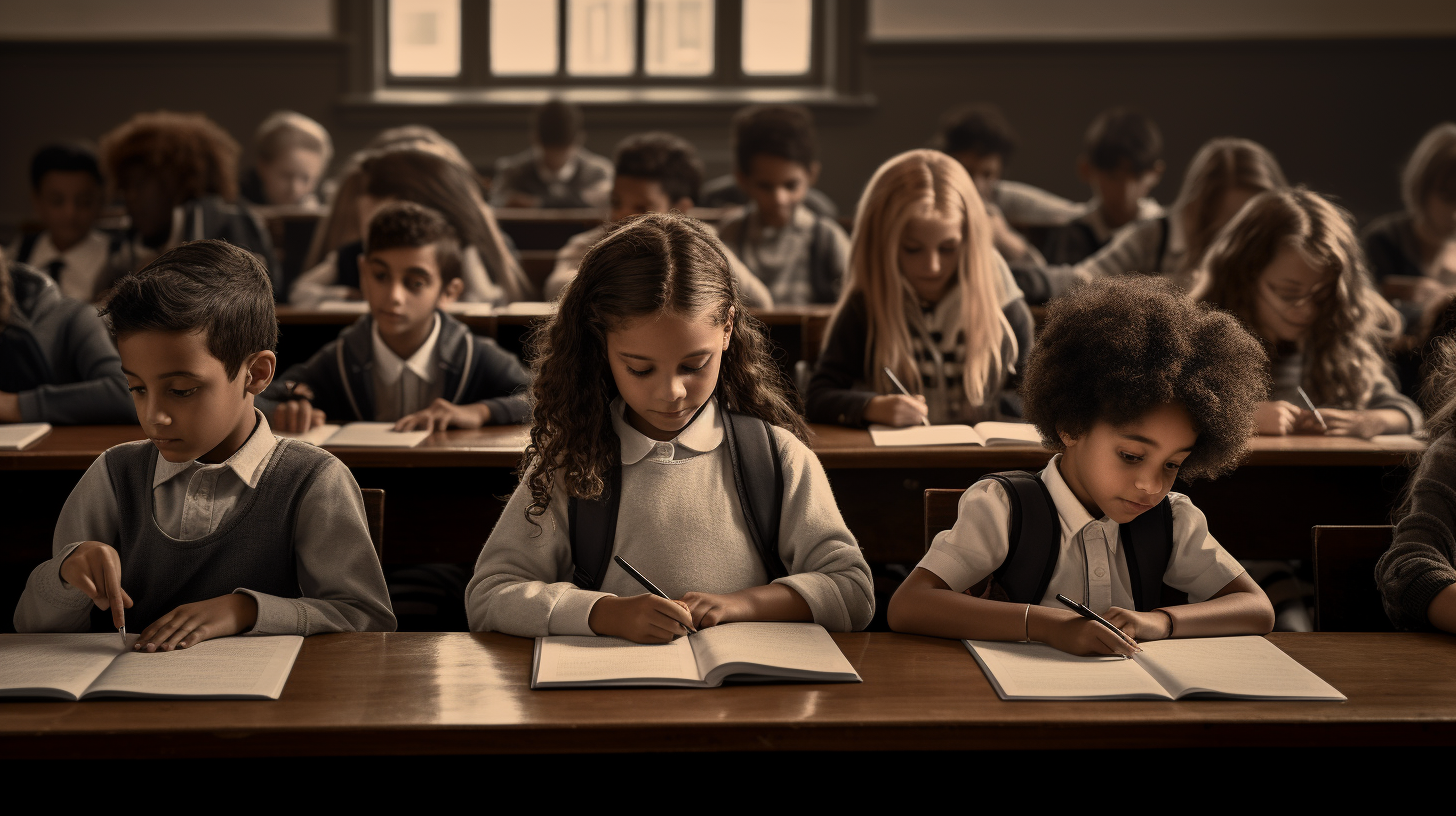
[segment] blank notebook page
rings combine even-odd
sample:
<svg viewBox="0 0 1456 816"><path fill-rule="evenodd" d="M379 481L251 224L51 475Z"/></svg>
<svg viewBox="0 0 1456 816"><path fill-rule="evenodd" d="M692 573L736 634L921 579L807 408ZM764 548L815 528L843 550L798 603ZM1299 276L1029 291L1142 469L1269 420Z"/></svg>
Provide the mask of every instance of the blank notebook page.
<svg viewBox="0 0 1456 816"><path fill-rule="evenodd" d="M581 636L557 636L541 642L537 678L540 683L562 683L610 680L623 678L696 681L700 679L692 648L687 638L679 638L667 644L638 644L616 638Z"/></svg>

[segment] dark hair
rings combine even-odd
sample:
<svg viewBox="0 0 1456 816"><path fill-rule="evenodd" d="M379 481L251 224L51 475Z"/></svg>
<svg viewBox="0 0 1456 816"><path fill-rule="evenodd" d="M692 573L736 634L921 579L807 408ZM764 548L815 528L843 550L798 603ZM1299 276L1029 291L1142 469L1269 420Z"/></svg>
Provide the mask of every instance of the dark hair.
<svg viewBox="0 0 1456 816"><path fill-rule="evenodd" d="M1155 169L1162 153L1162 138L1159 128L1149 117L1128 108L1118 107L1102 111L1091 123L1085 137L1085 155L1092 166L1105 172L1115 172L1125 166L1139 176Z"/></svg>
<svg viewBox="0 0 1456 816"><path fill-rule="evenodd" d="M790 387L773 358L764 327L747 310L724 249L712 231L694 219L671 213L648 213L624 221L587 252L576 278L567 286L555 316L533 335L531 354L533 362L531 440L519 469L532 494L527 519L545 513L559 475L567 496L590 499L600 496L611 468L620 462L620 442L613 428L608 406L619 395L607 360L606 335L627 320L666 312L695 317L705 315L717 325L734 322L731 340L723 356L715 395L724 410L755 416L807 439L807 428L794 406Z"/></svg>
<svg viewBox="0 0 1456 816"><path fill-rule="evenodd" d="M734 156L737 170L745 175L750 172L753 158L760 155L773 156L799 164L807 170L812 168L817 161L817 140L812 118L807 108L796 105L761 105L742 108L733 118L732 127Z"/></svg>
<svg viewBox="0 0 1456 816"><path fill-rule="evenodd" d="M434 210L412 202L401 201L392 203L382 208L371 218L365 243L365 254L388 249L434 246L437 266L442 285L461 277L461 249L458 236L444 216Z"/></svg>
<svg viewBox="0 0 1456 816"><path fill-rule="evenodd" d="M158 111L138 114L103 137L100 152L106 175L117 184L125 184L130 170L141 170L156 177L174 206L186 201L214 194L230 201L237 199L239 145L225 130L203 114Z"/></svg>
<svg viewBox="0 0 1456 816"><path fill-rule="evenodd" d="M532 131L535 142L544 147L566 147L576 144L581 135L583 124L583 114L577 106L568 102L554 99L540 106L534 111Z"/></svg>
<svg viewBox="0 0 1456 816"><path fill-rule="evenodd" d="M254 255L222 240L206 239L186 243L164 253L138 272L127 275L116 283L102 313L115 339L141 331L205 333L208 351L221 362L229 378L235 377L249 355L275 348L278 332L271 277Z"/></svg>
<svg viewBox="0 0 1456 816"><path fill-rule="evenodd" d="M615 175L659 182L671 203L686 198L694 202L698 200L703 177L703 167L693 146L686 140L666 132L648 132L627 137L617 146L615 160Z"/></svg>
<svg viewBox="0 0 1456 816"><path fill-rule="evenodd" d="M1015 150L1016 136L1009 123L997 107L987 104L977 104L954 109L946 114L942 121L941 129L935 144L936 148L948 154L971 152L981 156L1000 155L1004 161L1009 160Z"/></svg>
<svg viewBox="0 0 1456 816"><path fill-rule="evenodd" d="M1053 301L1029 362L1021 389L1026 419L1035 424L1048 446L1065 451L1060 434L1082 437L1099 421L1119 426L1133 421L1164 404L1177 403L1187 409L1199 438L1178 473L1183 479L1212 478L1232 470L1244 454L1248 438L1254 433L1256 404L1268 397L1270 384L1263 347L1233 316L1192 300L1168 280L1132 275L1106 279L1080 288L1075 295Z"/></svg>
<svg viewBox="0 0 1456 816"><path fill-rule="evenodd" d="M52 172L77 172L89 174L99 185L104 182L96 152L88 145L78 142L66 142L47 145L38 150L32 157L29 170L32 189L38 192L45 175Z"/></svg>

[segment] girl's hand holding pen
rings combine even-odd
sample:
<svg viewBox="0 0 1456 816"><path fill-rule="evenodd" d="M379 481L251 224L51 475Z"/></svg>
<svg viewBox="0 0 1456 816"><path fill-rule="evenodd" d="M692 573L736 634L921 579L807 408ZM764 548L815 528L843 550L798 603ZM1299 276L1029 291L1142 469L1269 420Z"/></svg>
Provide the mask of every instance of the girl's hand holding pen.
<svg viewBox="0 0 1456 816"><path fill-rule="evenodd" d="M119 629L124 625L124 610L133 606L133 601L121 586L121 567L119 555L113 547L98 541L87 541L77 546L63 562L60 571L61 578L87 595L100 610L111 610L114 625Z"/></svg>
<svg viewBox="0 0 1456 816"><path fill-rule="evenodd" d="M1031 640L1043 642L1069 654L1080 655L1121 655L1130 657L1141 649L1126 641L1097 621L1083 618L1075 613L1033 606L1028 628Z"/></svg>
<svg viewBox="0 0 1456 816"><path fill-rule="evenodd" d="M1168 614L1157 610L1146 612L1138 612L1116 607L1112 607L1102 616L1109 622L1116 626L1130 637L1140 641L1148 641L1165 639L1171 636L1172 620Z"/></svg>
<svg viewBox="0 0 1456 816"><path fill-rule="evenodd" d="M605 596L596 601L589 615L588 625L598 635L619 637L638 643L666 643L681 635L686 635L692 620L687 604L681 601L668 600L651 594L644 594L630 597Z"/></svg>
<svg viewBox="0 0 1456 816"><path fill-rule="evenodd" d="M911 396L896 394L877 396L871 399L864 410L864 418L871 422L897 427L902 427L921 424L928 424L928 409L923 395Z"/></svg>

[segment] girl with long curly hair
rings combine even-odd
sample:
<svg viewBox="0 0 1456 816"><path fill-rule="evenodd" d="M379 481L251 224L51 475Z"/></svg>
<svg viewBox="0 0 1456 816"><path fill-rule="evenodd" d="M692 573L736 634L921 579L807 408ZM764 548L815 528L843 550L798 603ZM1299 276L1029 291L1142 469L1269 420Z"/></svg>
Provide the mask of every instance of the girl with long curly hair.
<svg viewBox="0 0 1456 816"><path fill-rule="evenodd" d="M706 226L680 215L653 213L624 221L591 249L562 297L557 315L535 335L532 429L517 488L483 549L465 597L471 629L521 635L613 635L639 642L663 642L697 628L733 621L813 621L833 631L851 631L869 624L874 605L870 572L835 503L824 470L805 443L806 432L761 326L746 310L723 246ZM607 565L591 579L592 562L576 559L591 518L606 515L605 546L591 561ZM756 507L752 485L782 485L770 495L781 505L777 519L746 520ZM608 557L614 553L635 566L675 601L653 596ZM755 429L766 451L750 473L748 444Z"/></svg>
<svg viewBox="0 0 1456 816"><path fill-rule="evenodd" d="M1260 405L1256 414L1260 434L1323 433L1363 437L1419 431L1423 415L1414 402L1401 393L1385 353L1386 344L1400 331L1400 315L1374 289L1348 213L1305 188L1265 192L1248 203L1210 246L1206 265L1211 278L1207 301L1238 316L1266 345L1273 385L1271 397ZM1302 387L1320 411L1318 416L1307 408L1298 390Z"/></svg>

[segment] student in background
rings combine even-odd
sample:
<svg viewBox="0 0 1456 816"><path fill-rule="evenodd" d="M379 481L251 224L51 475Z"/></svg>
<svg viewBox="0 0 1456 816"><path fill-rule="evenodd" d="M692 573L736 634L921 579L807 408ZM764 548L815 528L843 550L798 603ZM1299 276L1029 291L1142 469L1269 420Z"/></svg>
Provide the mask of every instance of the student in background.
<svg viewBox="0 0 1456 816"><path fill-rule="evenodd" d="M117 352L93 306L63 296L54 280L25 265L8 263L0 252L0 423L47 422L54 424L131 424L137 421Z"/></svg>
<svg viewBox="0 0 1456 816"><path fill-rule="evenodd" d="M529 412L524 393L529 379L515 356L499 348L494 340L473 334L467 326L440 310L462 294L462 248L456 232L442 214L411 202L394 202L379 209L369 224L364 256L359 261L362 291L371 311L303 363L293 366L259 400L279 431L302 432L328 421L392 421L397 430L467 428L524 422Z"/></svg>
<svg viewBox="0 0 1456 816"><path fill-rule="evenodd" d="M252 204L316 208L321 202L316 192L333 155L332 141L326 129L316 121L297 112L284 110L273 113L262 122L254 137L256 164L244 175L240 189L242 196Z"/></svg>
<svg viewBox="0 0 1456 816"><path fill-rule="evenodd" d="M702 180L702 166L692 145L679 137L664 132L650 132L627 137L617 146L614 163L614 173L608 222L572 237L558 253L555 266L544 285L544 295L549 300L556 300L576 274L588 250L606 235L613 225L634 215L689 210L694 206ZM773 298L764 284L730 251L728 258L731 269L748 306L766 308L773 306Z"/></svg>
<svg viewBox="0 0 1456 816"><path fill-rule="evenodd" d="M1250 199L1261 192L1284 189L1288 186L1283 173L1272 154L1258 144L1245 139L1219 138L1206 143L1191 160L1178 197L1164 216L1136 223L1092 256L1076 266L1046 266L1044 283L1031 286L1047 299L1058 297L1079 283L1103 277L1134 272L1168 278L1197 298L1209 283L1202 265L1204 253L1214 238Z"/></svg>
<svg viewBox="0 0 1456 816"><path fill-rule="evenodd" d="M1050 228L1040 244L1042 254L1048 264L1076 264L1091 256L1107 244L1115 234L1133 224L1163 215L1163 208L1148 195L1158 184L1165 168L1161 155L1162 139L1157 125L1142 113L1125 108L1114 108L1102 112L1093 121L1086 134L1084 154L1078 160L1078 173L1091 187L1092 195L1084 214L1066 224Z"/></svg>
<svg viewBox="0 0 1456 816"><path fill-rule="evenodd" d="M357 188L345 181L353 196L352 208L359 214L358 234L365 235L370 218L385 205L394 201L410 201L441 212L464 245L461 276L464 284L460 300L500 305L516 301L534 299L535 293L523 270L508 249L491 208L484 202L474 175L435 152L406 148L386 150L363 160L358 169L360 179ZM347 244L325 257L323 262L301 275L290 293L290 304L303 308L315 308L324 301L362 299L360 287L362 240Z"/></svg>
<svg viewBox="0 0 1456 816"><path fill-rule="evenodd" d="M530 149L497 161L491 188L491 203L497 207L576 208L600 208L606 206L611 187L612 163L606 158L584 148L583 116L578 106L559 100L553 100L537 108L533 115Z"/></svg>
<svg viewBox="0 0 1456 816"><path fill-rule="evenodd" d="M282 299L281 279L267 230L247 208L239 203L237 186L239 146L221 127L203 115L162 111L138 114L102 138L101 156L105 172L124 200L131 225L111 246L103 289L117 277L138 270L164 252L184 242L208 238L220 239L254 254L271 274L276 298Z"/></svg>
<svg viewBox="0 0 1456 816"><path fill-rule="evenodd" d="M1228 315L1200 306L1163 281L1127 278L1100 282L1052 306L1022 383L1027 415L1057 454L1035 478L1051 501L1052 528L1059 531L1045 584L1015 578L1011 536L1027 513L1049 510L1011 501L1007 486L992 477L974 483L961 497L955 527L936 536L929 551L891 599L888 622L897 631L951 638L1042 642L1072 654L1132 654L1138 650L1110 630L1060 605L1055 595L1064 594L1103 616L1134 641L1187 637L1268 633L1275 614L1262 590L1210 534L1207 520L1185 495L1170 492L1176 479L1211 478L1234 469L1246 448L1253 408L1267 387L1258 343ZM1163 593L1168 588L1187 595L1187 603L1162 606ZM1128 527L1166 537L1166 542L1131 538ZM1139 576L1160 576L1162 581L1140 581Z"/></svg>
<svg viewBox="0 0 1456 816"><path fill-rule="evenodd" d="M1420 429L1423 415L1414 402L1400 392L1384 350L1399 330L1399 315L1373 288L1349 215L1317 194L1302 188L1266 192L1252 199L1224 229L1208 252L1206 266L1211 280L1206 300L1240 318L1264 343L1274 386L1270 399L1259 404L1256 423L1260 434L1321 433L1369 438L1376 435L1410 433ZM1320 417L1307 409L1297 390L1302 387L1320 410Z"/></svg>
<svg viewBox="0 0 1456 816"><path fill-rule="evenodd" d="M59 284L61 293L72 299L89 302L98 296L97 286L107 266L109 238L94 227L103 204L105 186L96 154L90 147L77 143L58 143L41 148L32 158L30 166L32 205L43 231L24 236L11 247L10 255L15 262L27 264L46 273Z"/></svg>
<svg viewBox="0 0 1456 816"><path fill-rule="evenodd" d="M817 141L809 111L801 106L758 106L742 109L734 119L735 178L750 200L742 212L728 217L719 227L720 238L771 291L776 305L837 302L848 262L849 238L833 218L817 214L804 202L820 172Z"/></svg>
<svg viewBox="0 0 1456 816"><path fill-rule="evenodd" d="M977 421L1021 415L1014 389L1032 345L1034 321L1003 259L992 246L990 219L969 175L958 162L936 150L914 150L890 159L874 174L862 197L854 230L848 282L827 331L826 342L807 390L808 420L859 426L871 423L904 426L929 421L936 424ZM901 395L885 373L887 367L916 397Z"/></svg>
<svg viewBox="0 0 1456 816"><path fill-rule="evenodd" d="M704 182L699 200L701 206L711 208L730 208L747 206L753 199L751 190L743 184L743 162L738 158L742 153L740 142L742 131L748 121L768 113L781 119L786 114L796 120L803 120L792 124L807 130L808 144L817 163L817 146L809 111L799 106L749 106L735 113L730 128L735 164L734 172ZM797 201L814 214L831 220L838 219L838 209L832 200L820 190L812 186L817 179L817 170ZM784 151L781 147L778 152L770 154L782 159Z"/></svg>
<svg viewBox="0 0 1456 816"><path fill-rule="evenodd" d="M222 241L207 240L173 248L144 269L119 281L105 311L147 439L115 446L96 459L67 499L53 537L53 557L32 571L14 617L19 632L113 631L124 624L140 634L137 650L167 651L238 633L306 635L342 631L392 631L396 627L380 566L371 542L361 494L348 468L323 449L298 441L276 438L253 400L272 380L277 326L269 276L252 255Z"/></svg>
<svg viewBox="0 0 1456 816"><path fill-rule="evenodd" d="M1409 332L1419 328L1424 311L1438 304L1443 306L1456 286L1456 123L1447 122L1436 126L1424 136L1406 163L1401 180L1401 191L1405 210L1384 216L1371 223L1362 233L1362 241L1377 287L1392 276L1407 276L1420 281L1410 295L1397 303Z"/></svg>
<svg viewBox="0 0 1456 816"><path fill-rule="evenodd" d="M591 249L548 326L536 334L531 442L521 466L522 478L482 551L466 596L471 629L520 635L612 635L639 642L665 642L686 631L734 621L811 620L834 632L861 629L871 621L874 603L869 569L841 516L822 467L804 442L806 431L760 325L748 314L720 243L708 227L678 214L651 214L628 220ZM762 472L743 473L745 480L782 484L775 547L746 518L733 472L747 465L749 447L767 451ZM592 540L572 541L590 516L615 519L615 530L595 528L610 549L599 554L608 567L594 586L572 558ZM619 554L676 601L650 595L608 557ZM584 502L606 505L604 514L590 513Z"/></svg>

